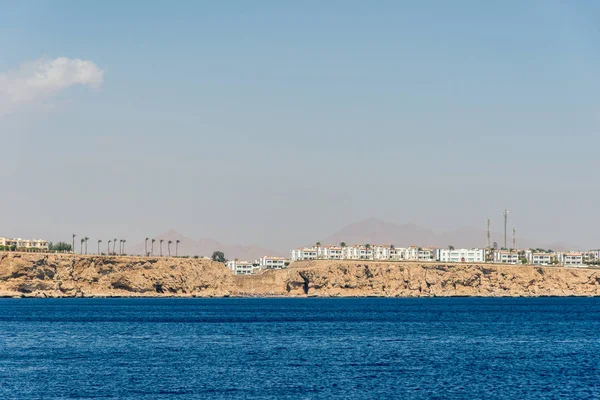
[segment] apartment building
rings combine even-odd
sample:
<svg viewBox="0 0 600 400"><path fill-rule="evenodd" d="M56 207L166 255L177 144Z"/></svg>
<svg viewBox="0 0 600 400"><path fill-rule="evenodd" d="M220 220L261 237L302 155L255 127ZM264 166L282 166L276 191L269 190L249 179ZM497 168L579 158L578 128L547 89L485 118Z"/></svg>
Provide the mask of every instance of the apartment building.
<svg viewBox="0 0 600 400"><path fill-rule="evenodd" d="M529 264L534 265L550 265L553 260L553 254L544 252L534 252L530 250L525 251L525 256Z"/></svg>
<svg viewBox="0 0 600 400"><path fill-rule="evenodd" d="M421 261L433 261L434 259L434 250L427 248L422 248L418 250L418 260Z"/></svg>
<svg viewBox="0 0 600 400"><path fill-rule="evenodd" d="M425 248L421 248L417 246L411 246L407 248L398 248L392 245L351 245L347 246L322 246L306 248L298 248L290 251L290 259L293 261L323 259L365 260L371 260L418 261L429 261L434 260L435 253L433 249Z"/></svg>
<svg viewBox="0 0 600 400"><path fill-rule="evenodd" d="M496 263L517 264L520 260L519 254L515 251L505 250L496 250L493 254L493 262Z"/></svg>
<svg viewBox="0 0 600 400"><path fill-rule="evenodd" d="M261 269L282 269L286 267L286 262L288 261L284 258L280 257L264 256L265 257L261 257L258 261L258 264Z"/></svg>
<svg viewBox="0 0 600 400"><path fill-rule="evenodd" d="M357 260L364 259L374 259L374 253L375 251L373 247L369 247L357 245L358 246L347 246L343 247L333 246L323 246L307 248L299 248L291 250L290 255L290 260L295 261L321 259L353 259Z"/></svg>
<svg viewBox="0 0 600 400"><path fill-rule="evenodd" d="M600 261L600 250L591 250L586 253L587 257L587 260L594 262Z"/></svg>
<svg viewBox="0 0 600 400"><path fill-rule="evenodd" d="M0 237L0 246L7 247L13 246L17 248L16 249L28 251L30 250L41 251L46 251L49 249L48 245L48 241L39 239L28 239L14 238Z"/></svg>
<svg viewBox="0 0 600 400"><path fill-rule="evenodd" d="M291 250L290 254L290 258L292 261L311 260L317 259L317 249L315 248L297 248L299 249L295 249Z"/></svg>
<svg viewBox="0 0 600 400"><path fill-rule="evenodd" d="M565 266L580 266L584 264L583 259L583 254L580 252L566 252L562 253L559 253L559 263Z"/></svg>
<svg viewBox="0 0 600 400"><path fill-rule="evenodd" d="M352 259L356 260L365 259L374 259L375 251L373 246L353 245L355 246L347 246L343 248L343 259Z"/></svg>
<svg viewBox="0 0 600 400"><path fill-rule="evenodd" d="M330 247L326 247L322 249L324 249L323 258L332 259L343 259L343 255L344 249L341 247L336 246L332 246Z"/></svg>
<svg viewBox="0 0 600 400"><path fill-rule="evenodd" d="M289 258L293 261L321 259L367 260L398 261L431 261L435 260L435 250L430 248L421 248L417 246L410 246L406 248L401 248L390 245L352 245L348 246L323 246L307 248L299 248L291 250Z"/></svg>
<svg viewBox="0 0 600 400"><path fill-rule="evenodd" d="M452 249L454 250L446 249L436 249L435 253L436 255L435 257L437 261L444 262L467 262L471 263L480 262L485 262L485 257L486 253L485 249Z"/></svg>
<svg viewBox="0 0 600 400"><path fill-rule="evenodd" d="M515 264L520 264L522 258L519 252L514 250L505 250L465 249L442 249L422 248L417 246L401 247L396 247L392 245L341 245L339 246L316 246L291 250L290 255L291 261L323 259L330 260L370 260L393 261L423 261L460 262L477 263L489 261L496 263ZM579 266L591 261L600 260L600 250L589 251L584 253L578 252L551 253L532 250L527 250L523 253L529 265L551 265L554 261L566 266ZM262 260L258 262L263 267Z"/></svg>

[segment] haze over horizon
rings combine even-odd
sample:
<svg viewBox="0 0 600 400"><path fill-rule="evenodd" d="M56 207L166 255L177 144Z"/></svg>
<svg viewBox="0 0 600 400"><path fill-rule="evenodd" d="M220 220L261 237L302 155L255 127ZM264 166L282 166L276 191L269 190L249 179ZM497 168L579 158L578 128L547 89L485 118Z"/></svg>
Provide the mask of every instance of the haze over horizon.
<svg viewBox="0 0 600 400"><path fill-rule="evenodd" d="M192 239L213 238L229 245L242 244L277 249L304 245L331 235L344 226L373 217L396 224L412 223L440 234L468 227L484 230L486 217L491 218L494 232L502 231L502 209L511 210L509 228L516 227L519 236L538 243L565 243L581 248L598 248L597 228L600 218L596 210L599 132L600 4L589 1L566 3L559 0L491 3L426 1L413 3L344 1L288 3L272 1L241 2L114 2L24 1L3 4L0 16L0 166L1 196L0 236L31 237L68 241L72 233L97 238L125 238L132 244L173 229Z"/></svg>
<svg viewBox="0 0 600 400"><path fill-rule="evenodd" d="M268 245L231 243L223 242L211 237L196 238L187 236L173 229L155 236L150 236L148 240L155 239L154 254L158 254L159 239L164 239L164 248L168 241L175 242L180 239L179 255L192 255L207 256L218 250L224 251L226 256L231 259L236 258L243 260L255 260L265 255L288 257L290 249L314 245L318 240L323 246L332 245L339 245L342 241L349 245L361 244L394 245L398 247L407 247L413 245L444 248L450 245L469 248L477 247L482 248L486 247L486 231L470 227L464 227L446 232L436 232L430 229L413 224L397 224L372 217L361 221L354 222L334 231L327 235L323 235L301 242L291 243L286 247L277 247ZM540 242L530 238L517 236L517 248L541 248L559 251L570 249L582 249L571 244ZM129 254L143 254L150 249L141 241L139 242L129 242L128 249ZM491 244L496 244L499 248L503 247L503 233L491 230ZM512 232L507 235L508 247L512 247Z"/></svg>

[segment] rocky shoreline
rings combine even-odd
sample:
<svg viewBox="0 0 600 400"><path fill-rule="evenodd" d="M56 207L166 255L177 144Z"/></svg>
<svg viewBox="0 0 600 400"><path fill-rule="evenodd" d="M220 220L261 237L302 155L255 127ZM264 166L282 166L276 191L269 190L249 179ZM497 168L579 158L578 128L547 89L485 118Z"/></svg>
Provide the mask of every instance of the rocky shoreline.
<svg viewBox="0 0 600 400"><path fill-rule="evenodd" d="M259 275L235 276L222 264L203 259L147 257L123 257L58 254L0 253L0 297L26 297L49 298L74 297L328 297L526 297L553 296L600 296L600 270L596 269L482 264L457 264L402 262L323 261L293 264L289 269L266 271Z"/></svg>

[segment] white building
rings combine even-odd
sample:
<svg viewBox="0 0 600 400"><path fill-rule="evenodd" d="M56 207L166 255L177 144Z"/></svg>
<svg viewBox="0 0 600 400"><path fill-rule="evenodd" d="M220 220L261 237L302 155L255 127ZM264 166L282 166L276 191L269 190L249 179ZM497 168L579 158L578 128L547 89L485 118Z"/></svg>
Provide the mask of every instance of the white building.
<svg viewBox="0 0 600 400"><path fill-rule="evenodd" d="M355 245L353 246L347 246L343 248L342 253L343 259L366 260L364 259L370 260L374 260L375 250L373 246L367 247L363 245Z"/></svg>
<svg viewBox="0 0 600 400"><path fill-rule="evenodd" d="M567 266L580 266L584 264L583 261L583 254L579 252L566 252L562 253L559 253L559 261L562 265Z"/></svg>
<svg viewBox="0 0 600 400"><path fill-rule="evenodd" d="M591 262L596 262L600 261L600 250L591 250L587 252L587 260Z"/></svg>
<svg viewBox="0 0 600 400"><path fill-rule="evenodd" d="M378 260L389 260L391 257L391 246L385 245L380 246L378 245L373 247L373 259Z"/></svg>
<svg viewBox="0 0 600 400"><path fill-rule="evenodd" d="M345 246L342 250L342 259L356 260L361 259L365 259L366 257L366 247L359 245L356 245L352 246Z"/></svg>
<svg viewBox="0 0 600 400"><path fill-rule="evenodd" d="M0 246L7 247L14 247L18 250L29 251L48 251L48 241L39 239L28 239L14 238L0 237Z"/></svg>
<svg viewBox="0 0 600 400"><path fill-rule="evenodd" d="M418 250L418 257L419 261L430 261L434 260L434 251L431 249L427 248L423 248Z"/></svg>
<svg viewBox="0 0 600 400"><path fill-rule="evenodd" d="M334 246L324 246L305 248L299 248L291 250L290 255L290 259L293 261L312 260L319 259L354 259L358 260L363 259L373 259L374 255L374 247L372 246L368 248L365 246L358 245L354 246L346 246L342 247Z"/></svg>
<svg viewBox="0 0 600 400"><path fill-rule="evenodd" d="M517 264L518 263L520 259L518 254L516 251L502 250L496 250L493 254L493 262L496 263Z"/></svg>
<svg viewBox="0 0 600 400"><path fill-rule="evenodd" d="M534 252L530 250L525 251L525 256L529 264L534 265L549 265L552 263L553 257L552 253L540 252Z"/></svg>
<svg viewBox="0 0 600 400"><path fill-rule="evenodd" d="M226 263L227 268L231 270L235 275L246 275L253 274L261 268L260 267L257 262L253 263L245 261L233 260Z"/></svg>
<svg viewBox="0 0 600 400"><path fill-rule="evenodd" d="M436 249L436 260L443 262L463 262L474 263L485 262L485 249L456 249L452 250L446 249Z"/></svg>
<svg viewBox="0 0 600 400"><path fill-rule="evenodd" d="M329 260L377 260L386 261L390 260L397 261L430 261L434 259L435 255L434 250L427 248L420 248L417 246L411 246L407 248L398 248L391 245L346 245L342 246L322 246L306 248L298 248L290 251L290 259L293 261L322 259Z"/></svg>
<svg viewBox="0 0 600 400"><path fill-rule="evenodd" d="M324 258L329 259L342 259L343 257L343 248L341 247L336 246L332 246L330 247L326 247L325 250Z"/></svg>
<svg viewBox="0 0 600 400"><path fill-rule="evenodd" d="M411 260L415 261L419 259L419 248L416 246L411 246L407 248L398 248L396 247L391 250L391 260L399 261L404 260L406 261Z"/></svg>
<svg viewBox="0 0 600 400"><path fill-rule="evenodd" d="M286 267L287 260L285 258L279 257L274 257L264 256L259 259L258 263L261 269L281 269Z"/></svg>
<svg viewBox="0 0 600 400"><path fill-rule="evenodd" d="M290 258L292 261L313 260L317 258L317 249L313 247L314 248L300 248L292 250L291 250L290 254Z"/></svg>

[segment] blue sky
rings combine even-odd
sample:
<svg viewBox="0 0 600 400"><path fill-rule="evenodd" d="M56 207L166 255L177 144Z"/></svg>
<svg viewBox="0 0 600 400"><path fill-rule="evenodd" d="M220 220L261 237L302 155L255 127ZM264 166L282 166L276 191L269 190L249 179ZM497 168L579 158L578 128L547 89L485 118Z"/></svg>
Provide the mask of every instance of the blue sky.
<svg viewBox="0 0 600 400"><path fill-rule="evenodd" d="M4 113L0 110L0 140L6 150L0 160L2 182L12 182L0 199L0 207L12 210L2 223L0 235L61 239L73 231L95 237L120 235L133 242L172 228L193 237L210 236L223 241L279 247L312 242L346 224L374 215L395 222L413 222L442 231L467 226L482 226L488 215L499 224L503 207L510 208L512 221L522 236L594 247L599 219L594 200L600 193L597 182L600 114L598 73L600 64L599 4L591 1L464 1L305 1L151 2L0 1L0 85L23 73L23 64L64 58L85 60L102 72L101 85L82 81L31 94L26 100L15 105L14 88Z"/></svg>

